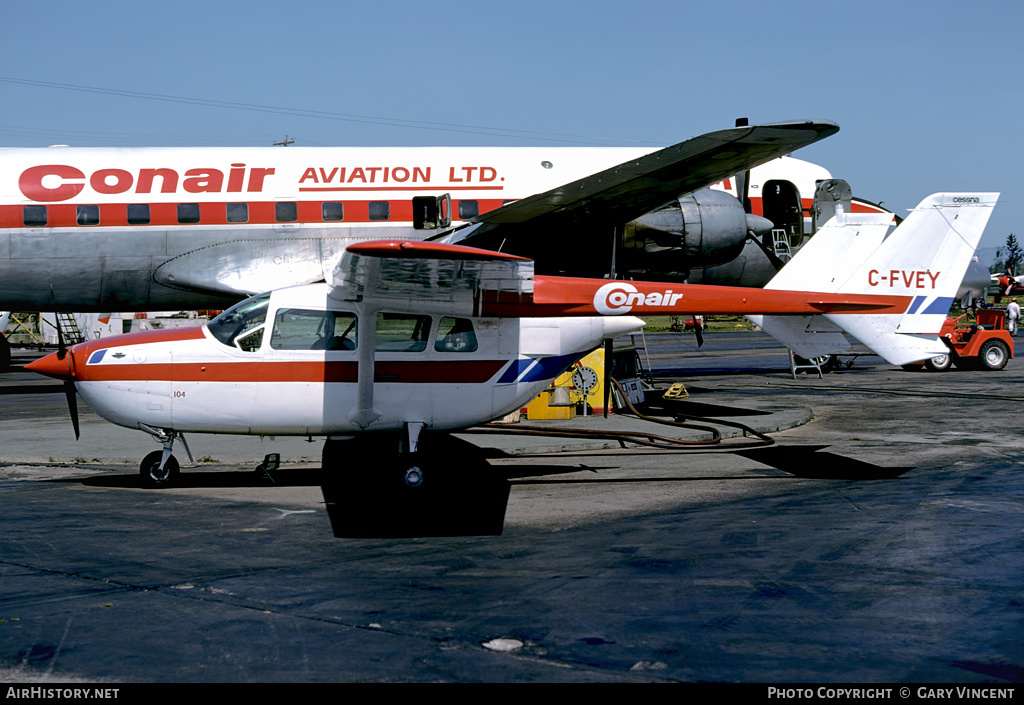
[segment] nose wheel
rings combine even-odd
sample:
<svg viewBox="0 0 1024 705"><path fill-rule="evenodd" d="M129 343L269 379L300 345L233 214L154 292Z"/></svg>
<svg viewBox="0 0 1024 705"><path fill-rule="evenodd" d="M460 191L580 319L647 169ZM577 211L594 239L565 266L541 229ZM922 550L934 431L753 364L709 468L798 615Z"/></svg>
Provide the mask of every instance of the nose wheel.
<svg viewBox="0 0 1024 705"><path fill-rule="evenodd" d="M140 423L140 428L162 444L163 450L154 451L145 456L140 466L140 473L144 486L155 488L167 487L175 483L178 477L180 468L178 461L172 454L172 450L175 439L180 439L191 462L195 463L190 450L182 434L174 431L150 427Z"/></svg>
<svg viewBox="0 0 1024 705"><path fill-rule="evenodd" d="M157 450L146 455L140 465L140 474L145 486L153 488L161 488L169 486L175 483L178 477L180 468L177 459L169 453L164 461L164 450Z"/></svg>

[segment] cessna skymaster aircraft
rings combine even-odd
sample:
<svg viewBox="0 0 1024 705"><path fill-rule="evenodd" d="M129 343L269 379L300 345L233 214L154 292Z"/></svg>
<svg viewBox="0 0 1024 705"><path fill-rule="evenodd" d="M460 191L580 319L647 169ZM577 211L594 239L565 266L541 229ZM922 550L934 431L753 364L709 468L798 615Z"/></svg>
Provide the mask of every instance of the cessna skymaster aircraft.
<svg viewBox="0 0 1024 705"><path fill-rule="evenodd" d="M994 194L937 194L921 204L928 218L909 217L882 243L871 241L868 254L860 253L859 225L842 222L818 232L850 256L834 261L825 277L813 252L802 251L785 267L795 290L741 288L534 275L532 260L463 246L417 241L374 241L350 245L325 282L281 289L246 299L202 327L148 331L84 342L30 363L26 368L64 380L71 403L77 389L97 413L116 424L146 431L164 445L141 462L142 477L154 485L172 481L179 467L170 450L183 432L239 434L372 437L396 463L408 486L419 485L431 453L427 433L468 428L520 408L570 365L608 339L642 328L638 315L694 311L791 316L825 315L895 365L929 358L945 349L936 334L996 199ZM330 468L330 439L325 446L325 470Z"/></svg>

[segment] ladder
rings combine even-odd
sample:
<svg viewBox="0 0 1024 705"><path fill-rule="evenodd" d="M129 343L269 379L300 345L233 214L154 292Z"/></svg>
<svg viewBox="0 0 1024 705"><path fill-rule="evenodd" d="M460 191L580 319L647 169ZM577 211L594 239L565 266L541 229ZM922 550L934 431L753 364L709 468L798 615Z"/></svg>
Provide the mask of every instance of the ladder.
<svg viewBox="0 0 1024 705"><path fill-rule="evenodd" d="M60 333L63 334L65 345L72 345L83 342L85 339L78 326L75 318L73 314L66 312L56 312L55 315L59 328Z"/></svg>
<svg viewBox="0 0 1024 705"><path fill-rule="evenodd" d="M789 261L792 257L792 252L789 237L784 229L774 229L771 231L773 242L773 250L777 257L784 262Z"/></svg>

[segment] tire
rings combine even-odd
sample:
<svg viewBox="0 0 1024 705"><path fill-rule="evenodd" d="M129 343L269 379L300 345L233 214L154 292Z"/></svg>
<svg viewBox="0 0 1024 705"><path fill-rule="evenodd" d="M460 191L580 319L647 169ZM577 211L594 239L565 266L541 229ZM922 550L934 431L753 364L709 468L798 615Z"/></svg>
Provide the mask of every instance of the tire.
<svg viewBox="0 0 1024 705"><path fill-rule="evenodd" d="M162 450L152 452L145 457L140 465L140 473L144 486L155 488L162 488L172 486L177 480L179 473L179 463L173 455L169 456L162 472L158 471L163 452Z"/></svg>
<svg viewBox="0 0 1024 705"><path fill-rule="evenodd" d="M979 358L982 368L994 371L1002 370L1006 365L1010 357L1009 349L1005 343L1000 340L993 339L985 342L980 349Z"/></svg>
<svg viewBox="0 0 1024 705"><path fill-rule="evenodd" d="M928 370L937 372L946 371L952 366L952 356L948 353L936 356L925 361L924 365Z"/></svg>
<svg viewBox="0 0 1024 705"><path fill-rule="evenodd" d="M11 350L9 341L0 333L0 372L6 371L10 365L11 359Z"/></svg>

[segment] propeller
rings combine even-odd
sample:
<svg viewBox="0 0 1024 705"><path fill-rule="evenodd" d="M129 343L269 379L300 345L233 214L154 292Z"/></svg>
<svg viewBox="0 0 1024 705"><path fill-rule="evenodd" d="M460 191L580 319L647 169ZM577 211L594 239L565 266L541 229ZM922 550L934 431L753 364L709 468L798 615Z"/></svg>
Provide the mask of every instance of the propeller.
<svg viewBox="0 0 1024 705"><path fill-rule="evenodd" d="M67 401L76 440L80 439L80 429L77 402L77 392L74 381L74 355L72 354L69 361L69 369L70 375L63 382L64 391ZM55 316L56 327L58 339L58 348L57 355L58 359L63 360L69 353L60 324L60 320L59 316Z"/></svg>
<svg viewBox="0 0 1024 705"><path fill-rule="evenodd" d="M735 179L737 191L737 197L747 215L747 238L755 243L764 253L776 271L780 270L785 264L764 241L759 235L770 232L774 225L770 220L752 214L749 197L750 169L735 174ZM744 127L749 125L749 118L736 118L735 127Z"/></svg>
<svg viewBox="0 0 1024 705"><path fill-rule="evenodd" d="M613 340L608 337L605 342L603 393L604 418L607 418L609 414L609 403L611 394L612 374L613 348Z"/></svg>

